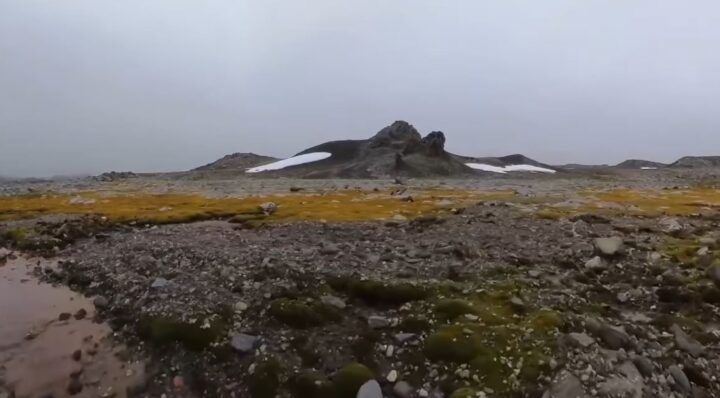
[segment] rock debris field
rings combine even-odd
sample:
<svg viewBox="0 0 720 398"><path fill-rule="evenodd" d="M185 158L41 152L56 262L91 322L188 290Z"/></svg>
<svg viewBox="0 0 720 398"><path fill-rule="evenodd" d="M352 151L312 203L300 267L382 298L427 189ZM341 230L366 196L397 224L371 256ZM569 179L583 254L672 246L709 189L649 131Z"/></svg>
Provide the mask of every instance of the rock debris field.
<svg viewBox="0 0 720 398"><path fill-rule="evenodd" d="M6 185L0 200L0 269L24 269L24 279L3 279L5 285L24 283L86 296L78 303L87 313L43 312L20 338L0 330L0 351L17 353L0 356L0 397L48 396L320 398L501 397L574 398L719 397L720 387L720 191L714 186L658 173L659 178L617 176L610 182L587 177L511 177L471 184L466 181L337 181L321 183L299 180L180 181L139 176L131 181L34 185L30 196L22 185ZM61 348L69 365L42 390L25 388L29 382L12 369L19 355L46 331L36 325L80 322L86 318L106 329L102 345L74 341ZM240 202L213 202L213 211L189 211L196 195L209 199ZM122 205L145 213L135 220L117 206L102 206L122 195ZM113 362L101 378L94 362ZM156 214L141 205L154 203ZM138 192L154 196L151 203ZM230 203L233 211L219 211Z"/></svg>

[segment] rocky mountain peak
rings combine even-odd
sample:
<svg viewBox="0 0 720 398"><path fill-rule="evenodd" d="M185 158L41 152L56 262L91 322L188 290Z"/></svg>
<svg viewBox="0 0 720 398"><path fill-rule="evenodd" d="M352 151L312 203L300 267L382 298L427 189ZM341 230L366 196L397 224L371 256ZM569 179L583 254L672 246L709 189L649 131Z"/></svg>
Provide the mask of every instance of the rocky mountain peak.
<svg viewBox="0 0 720 398"><path fill-rule="evenodd" d="M444 147L446 139L444 134L440 131L433 131L421 140L423 144L428 147L429 154L434 155L439 155L444 153Z"/></svg>
<svg viewBox="0 0 720 398"><path fill-rule="evenodd" d="M371 143L371 147L391 147L399 149L403 148L407 143L421 140L421 135L412 125L405 121L396 121L392 124L382 129L374 136L370 139Z"/></svg>

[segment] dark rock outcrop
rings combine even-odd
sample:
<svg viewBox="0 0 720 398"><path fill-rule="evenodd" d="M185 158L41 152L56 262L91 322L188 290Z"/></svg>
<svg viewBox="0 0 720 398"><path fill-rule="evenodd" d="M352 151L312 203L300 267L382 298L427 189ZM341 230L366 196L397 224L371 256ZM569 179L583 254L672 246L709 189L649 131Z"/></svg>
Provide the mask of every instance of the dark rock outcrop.
<svg viewBox="0 0 720 398"><path fill-rule="evenodd" d="M687 156L678 160L670 165L670 167L677 168L711 168L720 167L720 156Z"/></svg>
<svg viewBox="0 0 720 398"><path fill-rule="evenodd" d="M130 172L122 172L110 171L112 172L107 172L95 177L95 180L105 182L109 182L128 179L135 178L137 177L137 174Z"/></svg>
<svg viewBox="0 0 720 398"><path fill-rule="evenodd" d="M286 168L274 173L285 175L312 178L349 177L354 178L366 178L395 176L416 177L451 176L473 175L473 170L467 167L460 158L445 151L446 136L440 131L432 132L423 138L419 132L410 124L404 121L397 121L382 129L372 137L366 140L354 140L332 141L302 151L298 155L317 152L327 152L333 154L329 158L314 162Z"/></svg>
<svg viewBox="0 0 720 398"><path fill-rule="evenodd" d="M445 152L444 145L445 147L445 137L443 133L439 131L432 132L422 139L422 143L426 146L430 156L439 156Z"/></svg>

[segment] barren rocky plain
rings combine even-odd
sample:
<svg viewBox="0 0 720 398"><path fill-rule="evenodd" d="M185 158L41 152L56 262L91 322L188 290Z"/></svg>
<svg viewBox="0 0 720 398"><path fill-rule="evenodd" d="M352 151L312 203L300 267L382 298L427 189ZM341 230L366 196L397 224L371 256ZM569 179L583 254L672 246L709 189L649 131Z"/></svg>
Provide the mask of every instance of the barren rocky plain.
<svg viewBox="0 0 720 398"><path fill-rule="evenodd" d="M665 169L506 175L455 179L361 180L320 180L248 177L237 173L199 172L43 182L3 182L0 188L0 397L296 397L300 398L519 397L568 398L595 397L720 397L720 172L716 169Z"/></svg>

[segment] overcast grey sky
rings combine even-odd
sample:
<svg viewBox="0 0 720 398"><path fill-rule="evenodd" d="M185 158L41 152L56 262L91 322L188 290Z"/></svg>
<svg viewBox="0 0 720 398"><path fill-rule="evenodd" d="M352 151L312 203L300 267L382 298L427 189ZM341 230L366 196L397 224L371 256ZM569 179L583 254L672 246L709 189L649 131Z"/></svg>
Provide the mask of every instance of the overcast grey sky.
<svg viewBox="0 0 720 398"><path fill-rule="evenodd" d="M549 163L614 163L629 157L669 161L686 154L720 154L720 3L716 0L529 0L525 1L311 0L202 0L0 0L0 175L37 176L117 170L158 171L189 169L231 152L251 152L284 157L326 140L367 137L394 120L405 119L424 133L439 129L447 134L449 150L464 155L501 155L519 152Z"/></svg>

